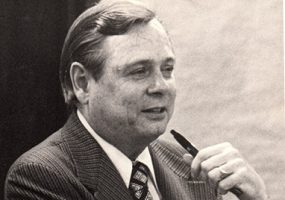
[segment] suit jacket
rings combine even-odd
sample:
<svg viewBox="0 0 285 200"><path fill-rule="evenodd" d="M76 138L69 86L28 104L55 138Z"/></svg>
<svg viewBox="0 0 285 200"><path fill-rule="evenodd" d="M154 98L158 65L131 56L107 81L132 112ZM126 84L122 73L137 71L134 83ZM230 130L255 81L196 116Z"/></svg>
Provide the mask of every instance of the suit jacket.
<svg viewBox="0 0 285 200"><path fill-rule="evenodd" d="M53 134L40 144L24 154L12 165L8 173L5 184L5 199L58 199L111 200L133 200L119 173L106 154L97 142L87 131L81 123L75 113L73 113L63 128ZM174 144L165 141L157 140L149 146L150 152L153 162L158 188L164 200L212 200L217 199L215 190L211 187L207 183L192 179L190 175L190 167L183 162L182 156L185 152L185 150Z"/></svg>

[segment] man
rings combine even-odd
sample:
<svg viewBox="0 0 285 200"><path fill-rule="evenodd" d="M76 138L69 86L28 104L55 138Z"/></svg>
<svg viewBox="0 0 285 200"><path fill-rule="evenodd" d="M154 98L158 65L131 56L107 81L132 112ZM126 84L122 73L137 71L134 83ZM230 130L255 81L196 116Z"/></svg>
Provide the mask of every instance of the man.
<svg viewBox="0 0 285 200"><path fill-rule="evenodd" d="M201 150L194 159L183 149L177 145L156 139L164 132L173 112L175 96L175 82L173 73L175 61L175 57L167 34L153 13L138 2L124 1L109 1L105 0L86 11L78 17L71 27L67 35L62 52L60 75L65 101L74 110L64 127L56 132L43 142L19 158L12 166L7 176L5 188L5 199L82 199L115 200L148 199L184 200L220 199L221 195L235 187L243 192L238 199L247 200L261 200L266 199L265 184L252 168L230 144L226 143L215 145Z"/></svg>

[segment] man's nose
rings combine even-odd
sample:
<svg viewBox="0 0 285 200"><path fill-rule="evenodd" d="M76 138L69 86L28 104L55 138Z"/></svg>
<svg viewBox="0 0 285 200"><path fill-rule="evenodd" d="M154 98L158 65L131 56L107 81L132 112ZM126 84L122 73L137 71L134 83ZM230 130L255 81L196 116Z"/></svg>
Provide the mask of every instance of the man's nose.
<svg viewBox="0 0 285 200"><path fill-rule="evenodd" d="M165 79L161 73L154 75L152 79L150 86L149 84L148 91L147 89L148 94L157 96L161 96L167 93L169 89L169 84L167 79Z"/></svg>

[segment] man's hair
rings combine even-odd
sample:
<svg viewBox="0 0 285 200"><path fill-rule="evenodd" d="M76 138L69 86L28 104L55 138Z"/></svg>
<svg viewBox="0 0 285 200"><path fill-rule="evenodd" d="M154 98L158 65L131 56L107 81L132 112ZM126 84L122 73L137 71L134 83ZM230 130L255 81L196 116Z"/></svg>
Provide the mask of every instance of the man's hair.
<svg viewBox="0 0 285 200"><path fill-rule="evenodd" d="M139 2L126 0L102 0L101 2L85 11L74 21L67 34L63 47L61 57L60 70L59 72L61 84L65 101L68 105L73 107L78 102L73 91L70 75L70 67L73 62L79 62L89 71L90 71L93 77L97 81L102 76L104 63L106 58L104 50L102 46L104 40L107 36L124 34L135 25L140 24L147 23L155 17L154 12L150 10Z"/></svg>

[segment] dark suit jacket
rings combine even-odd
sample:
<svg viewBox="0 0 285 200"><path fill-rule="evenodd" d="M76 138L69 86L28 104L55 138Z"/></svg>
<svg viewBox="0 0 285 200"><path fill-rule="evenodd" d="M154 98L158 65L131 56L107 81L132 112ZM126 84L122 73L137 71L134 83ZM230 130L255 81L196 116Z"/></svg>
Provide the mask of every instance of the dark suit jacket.
<svg viewBox="0 0 285 200"><path fill-rule="evenodd" d="M56 132L40 144L21 156L12 166L9 171L6 179L5 188L5 199L54 199L117 200L132 200L129 192L118 172L106 154L95 140L87 131L78 119L77 115L73 113L63 128ZM211 200L216 199L215 190L203 182L191 179L190 174L190 167L183 162L182 156L186 151L176 145L161 141L154 141L149 147L154 167L157 182L159 190L164 200Z"/></svg>

